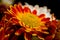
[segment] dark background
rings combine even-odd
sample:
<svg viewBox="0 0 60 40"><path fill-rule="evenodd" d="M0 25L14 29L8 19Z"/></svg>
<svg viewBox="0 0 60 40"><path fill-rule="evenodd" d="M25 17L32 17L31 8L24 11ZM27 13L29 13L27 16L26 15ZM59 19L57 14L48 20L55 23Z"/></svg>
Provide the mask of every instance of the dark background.
<svg viewBox="0 0 60 40"><path fill-rule="evenodd" d="M38 4L40 6L47 6L50 10L51 8L51 12L54 13L57 19L60 19L60 0L15 0L14 4L15 3L21 2L23 5L25 1L26 2L29 4L34 5Z"/></svg>

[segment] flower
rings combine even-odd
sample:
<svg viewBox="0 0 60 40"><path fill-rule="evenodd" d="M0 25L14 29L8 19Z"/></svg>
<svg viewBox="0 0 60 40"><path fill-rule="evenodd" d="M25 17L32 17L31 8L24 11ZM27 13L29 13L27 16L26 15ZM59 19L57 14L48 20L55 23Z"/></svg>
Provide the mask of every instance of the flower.
<svg viewBox="0 0 60 40"><path fill-rule="evenodd" d="M24 6L20 4L15 4L14 6L11 5L10 7L10 9L7 9L7 12L4 12L8 14L11 16L11 19L8 19L8 18L10 18L9 16L6 18L11 21L11 22L15 24L19 24L21 26L21 28L19 28L18 30L16 30L15 34L17 36L21 35L22 33L24 33L24 38L25 38L25 40L32 40L31 38L36 37L43 40L52 40L54 38L54 35L56 30L56 20L55 19L54 20L53 19L51 19L51 15L48 18L46 14L49 11L45 10L44 11L46 11L44 14L43 10L42 11L40 10L41 11L40 14L38 13L38 10L36 10L41 8L37 8L37 6L33 7L33 9L30 9L30 6L29 5L25 5ZM31 11L31 10L33 10ZM32 7L31 7L32 8ZM39 14L39 15L38 14ZM8 34L9 35L9 34Z"/></svg>

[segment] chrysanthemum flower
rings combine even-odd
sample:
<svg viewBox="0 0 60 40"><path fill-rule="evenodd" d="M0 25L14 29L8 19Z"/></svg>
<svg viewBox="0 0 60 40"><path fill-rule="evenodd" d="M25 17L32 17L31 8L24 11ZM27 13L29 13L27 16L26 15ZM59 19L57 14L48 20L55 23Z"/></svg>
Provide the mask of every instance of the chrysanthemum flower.
<svg viewBox="0 0 60 40"><path fill-rule="evenodd" d="M25 38L25 40L32 40L31 38L34 36L36 37L43 40L48 40L48 37L51 40L53 38L54 35L53 35L55 33L55 29L56 29L55 23L56 24L56 21L52 21L56 19L53 17L51 18L51 15L49 14L50 13L50 10L47 10L46 7L39 7L37 4L34 8L33 6L30 6L27 4L23 6L23 5L20 4L15 4L14 6L10 6L10 9L8 9L6 13L7 13L13 17L11 17L11 20L13 23L19 23L20 24L21 28L17 30L16 30L15 35L19 36L19 35L21 35L22 33L24 33L24 38ZM46 24L48 24L47 26ZM50 26L52 26L50 27ZM50 28L52 28L50 29ZM50 24L49 24L50 23ZM51 33L52 32L52 33Z"/></svg>

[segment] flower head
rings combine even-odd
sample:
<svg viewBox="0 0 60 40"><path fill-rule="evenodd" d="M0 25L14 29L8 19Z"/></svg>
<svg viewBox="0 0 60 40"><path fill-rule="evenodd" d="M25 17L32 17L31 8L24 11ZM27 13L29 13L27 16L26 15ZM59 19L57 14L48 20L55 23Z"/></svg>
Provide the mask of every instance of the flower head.
<svg viewBox="0 0 60 40"><path fill-rule="evenodd" d="M51 39L50 38L53 38L52 35L50 35L50 32L52 32L52 31L50 31L51 29L49 30L49 28L52 28L53 31L54 31L54 33L51 34L54 34L55 32L56 27L55 24L56 22L52 20L56 20L54 18L53 19L51 19L51 15L49 13L50 11L49 10L46 10L46 7L40 7L37 5L34 8L33 6L27 4L23 6L23 5L20 4L16 4L13 6L11 4L10 9L7 9L7 12L6 13L8 13L8 14L12 15L11 20L13 23L19 23L20 25L22 27L15 32L15 35L21 35L21 33L24 33L24 38L25 38L25 40L31 40L31 36L37 36L39 38L43 40L48 40L47 38ZM48 37L43 37L43 33L45 35ZM50 23L50 24L48 24L48 26L46 25L46 23ZM28 35L30 35L29 37ZM46 35L49 35L49 36ZM31 9L31 8L33 8ZM53 23L55 23L53 24ZM53 29L54 28L54 30ZM49 38L49 37L51 37ZM49 16L48 15L49 15ZM15 20L16 19L16 20ZM51 24L51 25L50 25ZM51 27L50 26L51 26ZM49 31L48 30L49 30Z"/></svg>

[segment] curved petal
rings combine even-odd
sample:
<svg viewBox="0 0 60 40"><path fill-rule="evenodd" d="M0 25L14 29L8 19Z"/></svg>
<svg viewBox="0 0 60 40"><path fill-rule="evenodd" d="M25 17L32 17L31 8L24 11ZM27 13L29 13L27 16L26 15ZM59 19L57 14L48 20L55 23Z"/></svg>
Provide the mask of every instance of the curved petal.
<svg viewBox="0 0 60 40"><path fill-rule="evenodd" d="M31 34L27 33L24 33L24 36L25 40L31 40Z"/></svg>
<svg viewBox="0 0 60 40"><path fill-rule="evenodd" d="M38 13L36 12L38 11L34 10L31 12L36 15Z"/></svg>
<svg viewBox="0 0 60 40"><path fill-rule="evenodd" d="M31 12L29 8L28 7L24 7L24 10L22 11L29 13Z"/></svg>
<svg viewBox="0 0 60 40"><path fill-rule="evenodd" d="M21 33L26 32L24 30L26 29L23 28L18 29L15 33L15 35L18 35L16 36L23 34Z"/></svg>

